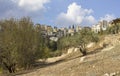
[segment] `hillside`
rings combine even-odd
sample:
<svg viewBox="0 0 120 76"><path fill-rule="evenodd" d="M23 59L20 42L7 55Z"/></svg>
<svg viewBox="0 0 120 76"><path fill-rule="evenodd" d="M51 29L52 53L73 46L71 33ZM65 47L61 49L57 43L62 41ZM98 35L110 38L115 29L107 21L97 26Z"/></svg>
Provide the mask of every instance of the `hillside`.
<svg viewBox="0 0 120 76"><path fill-rule="evenodd" d="M57 59L54 58L48 59L48 63L43 65L43 67L38 68L34 70L31 72L32 71L22 74L16 76L120 76L120 64L119 66L120 62L119 63L120 59L120 47L119 47L120 45L118 41L117 42L115 41L119 39L119 35L116 36L108 36L107 38L109 37L109 40L107 40L107 42L106 41L106 36L104 40L103 39L104 44L110 41L111 42L110 45L102 49L94 50L95 51L90 51L87 56L82 57L79 51L78 51L68 54L62 56L57 58ZM50 61L52 60L54 61L49 63L49 61Z"/></svg>

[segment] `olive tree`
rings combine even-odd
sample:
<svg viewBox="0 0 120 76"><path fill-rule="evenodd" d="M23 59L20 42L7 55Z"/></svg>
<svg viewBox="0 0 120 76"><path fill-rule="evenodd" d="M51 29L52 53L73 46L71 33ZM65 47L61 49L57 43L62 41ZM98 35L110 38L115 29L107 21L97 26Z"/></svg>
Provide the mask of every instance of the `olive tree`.
<svg viewBox="0 0 120 76"><path fill-rule="evenodd" d="M69 36L61 38L58 42L58 47L59 49L63 49L71 47L75 46L73 47L79 47L80 48L80 52L84 55L86 55L86 45L91 42L98 42L99 38L98 39L98 35L93 32L88 28L83 28L81 31L76 34L72 36Z"/></svg>
<svg viewBox="0 0 120 76"><path fill-rule="evenodd" d="M26 18L17 19L13 19L13 18L5 20L1 20L0 23L1 30L0 33L0 63L3 69L6 69L11 73L15 72L16 68L22 68L26 69L30 68L35 61L37 57L37 56L41 56L42 57L44 55L42 51L43 51L41 42L42 40L41 41L41 36L40 32L36 31L33 25L33 23L30 18L26 17L28 18L24 17Z"/></svg>

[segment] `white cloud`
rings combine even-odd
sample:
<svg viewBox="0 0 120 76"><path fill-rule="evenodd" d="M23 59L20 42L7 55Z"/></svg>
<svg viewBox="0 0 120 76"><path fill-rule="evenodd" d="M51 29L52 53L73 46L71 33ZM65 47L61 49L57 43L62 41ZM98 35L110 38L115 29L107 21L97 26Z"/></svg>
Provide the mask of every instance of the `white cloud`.
<svg viewBox="0 0 120 76"><path fill-rule="evenodd" d="M107 14L103 17L100 17L100 20L105 20L110 21L116 18L115 17L113 14Z"/></svg>
<svg viewBox="0 0 120 76"><path fill-rule="evenodd" d="M75 2L69 5L66 13L63 13L63 12L58 15L57 20L58 21L56 21L58 25L62 25L62 26L66 25L66 26L75 24L82 25L80 24L85 25L90 25L96 22L94 18L91 14L92 12L93 14L93 10L91 9L86 9L82 8L79 4L78 6Z"/></svg>
<svg viewBox="0 0 120 76"><path fill-rule="evenodd" d="M20 7L28 11L36 11L45 9L44 3L45 4L50 2L50 0L10 0L12 1L18 5Z"/></svg>
<svg viewBox="0 0 120 76"><path fill-rule="evenodd" d="M89 15L91 16L87 16L86 19L88 21L92 23L94 23L95 20L93 16Z"/></svg>

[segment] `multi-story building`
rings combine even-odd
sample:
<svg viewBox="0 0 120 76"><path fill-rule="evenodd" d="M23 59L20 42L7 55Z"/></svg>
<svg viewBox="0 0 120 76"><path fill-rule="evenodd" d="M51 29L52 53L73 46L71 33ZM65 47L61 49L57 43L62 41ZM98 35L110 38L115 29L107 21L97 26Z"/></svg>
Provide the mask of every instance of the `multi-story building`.
<svg viewBox="0 0 120 76"><path fill-rule="evenodd" d="M99 33L101 29L100 24L97 24L92 26L92 31L96 32L94 33Z"/></svg>
<svg viewBox="0 0 120 76"><path fill-rule="evenodd" d="M63 28L59 29L63 32L63 36L67 36L68 29L66 28Z"/></svg>
<svg viewBox="0 0 120 76"><path fill-rule="evenodd" d="M106 20L102 20L104 21L101 21L101 28L104 32L106 30L108 26L108 22Z"/></svg>
<svg viewBox="0 0 120 76"><path fill-rule="evenodd" d="M82 29L79 25L77 26L76 27L75 31L78 32Z"/></svg>
<svg viewBox="0 0 120 76"><path fill-rule="evenodd" d="M74 35L75 31L75 26L73 25L71 26L69 26L68 30L68 34L72 36Z"/></svg>
<svg viewBox="0 0 120 76"><path fill-rule="evenodd" d="M57 32L58 30L57 26L56 28L55 26L53 29L53 32Z"/></svg>
<svg viewBox="0 0 120 76"><path fill-rule="evenodd" d="M105 31L106 30L108 26L108 22L106 20L102 20L104 21L101 21L96 24L92 26L92 30L96 33L99 33L101 31Z"/></svg>

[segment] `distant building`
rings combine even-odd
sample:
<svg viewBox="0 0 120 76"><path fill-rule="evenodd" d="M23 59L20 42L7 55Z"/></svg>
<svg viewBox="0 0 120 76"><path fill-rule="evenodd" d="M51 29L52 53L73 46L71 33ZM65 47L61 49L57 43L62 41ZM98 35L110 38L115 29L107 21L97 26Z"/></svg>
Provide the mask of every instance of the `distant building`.
<svg viewBox="0 0 120 76"><path fill-rule="evenodd" d="M73 25L71 26L69 26L67 34L71 36L73 36L76 30L75 31L75 26Z"/></svg>
<svg viewBox="0 0 120 76"><path fill-rule="evenodd" d="M97 25L93 25L92 30L93 31L96 33L100 32L101 27L100 26L99 24L95 24Z"/></svg>
<svg viewBox="0 0 120 76"><path fill-rule="evenodd" d="M68 29L68 34L72 36L73 34L74 36L75 30L74 29Z"/></svg>
<svg viewBox="0 0 120 76"><path fill-rule="evenodd" d="M108 22L106 20L102 20L104 21L101 21L101 28L104 32L106 30L108 26Z"/></svg>
<svg viewBox="0 0 120 76"><path fill-rule="evenodd" d="M59 29L57 33L57 37L60 38L64 36L64 32L63 31Z"/></svg>
<svg viewBox="0 0 120 76"><path fill-rule="evenodd" d="M58 30L57 26L56 28L55 26L53 29L53 32L57 32Z"/></svg>
<svg viewBox="0 0 120 76"><path fill-rule="evenodd" d="M63 32L63 36L67 36L68 29L66 28L63 28L59 29Z"/></svg>
<svg viewBox="0 0 120 76"><path fill-rule="evenodd" d="M96 24L92 26L92 31L96 32L94 33L100 33L98 32L103 31L107 30L107 29L109 26L108 22L106 20L102 20L104 21L101 21Z"/></svg>
<svg viewBox="0 0 120 76"><path fill-rule="evenodd" d="M82 29L80 26L76 26L76 27L75 31L78 32Z"/></svg>

